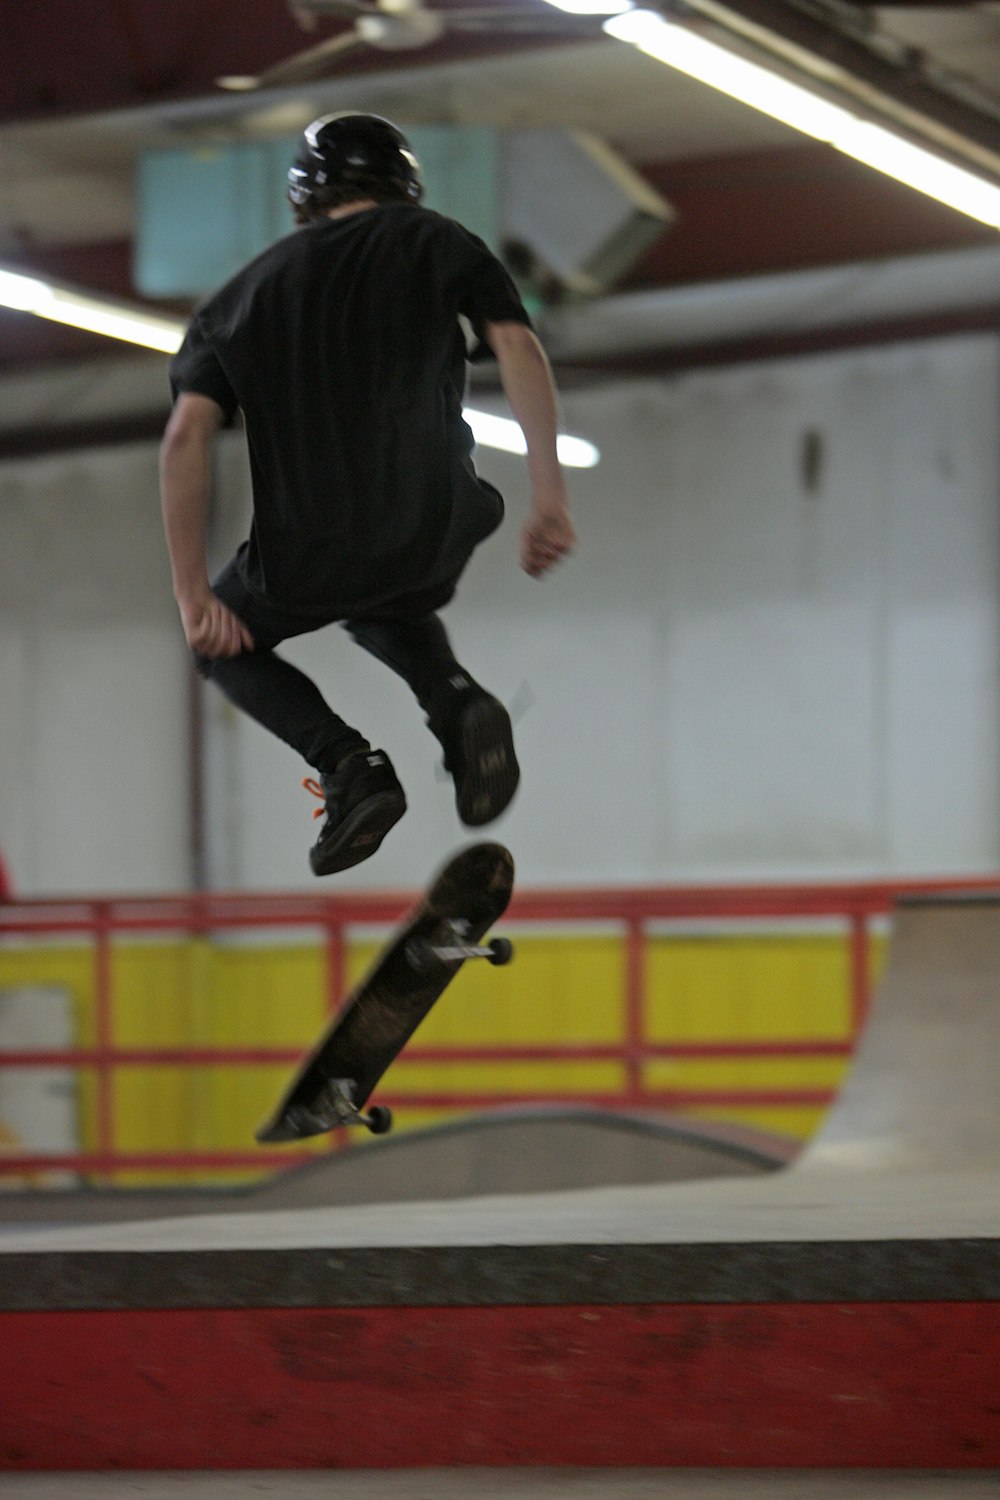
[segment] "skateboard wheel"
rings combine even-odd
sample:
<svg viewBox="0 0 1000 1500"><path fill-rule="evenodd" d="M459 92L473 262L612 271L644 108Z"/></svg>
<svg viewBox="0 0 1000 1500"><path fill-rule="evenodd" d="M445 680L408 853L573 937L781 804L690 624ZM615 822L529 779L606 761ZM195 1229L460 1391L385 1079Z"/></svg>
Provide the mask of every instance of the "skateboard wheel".
<svg viewBox="0 0 1000 1500"><path fill-rule="evenodd" d="M489 951L489 963L496 965L504 965L510 962L514 952L513 945L509 939L499 937L491 940L488 945Z"/></svg>
<svg viewBox="0 0 1000 1500"><path fill-rule="evenodd" d="M386 1134L392 1127L392 1114L391 1109L385 1106L376 1105L371 1107L368 1113L368 1130L375 1135Z"/></svg>

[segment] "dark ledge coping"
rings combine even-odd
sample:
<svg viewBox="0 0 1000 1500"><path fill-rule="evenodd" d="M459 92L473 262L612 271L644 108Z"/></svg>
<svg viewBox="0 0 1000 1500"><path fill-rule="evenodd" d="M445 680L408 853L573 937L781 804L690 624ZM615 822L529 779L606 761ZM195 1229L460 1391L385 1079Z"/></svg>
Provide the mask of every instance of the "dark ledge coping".
<svg viewBox="0 0 1000 1500"><path fill-rule="evenodd" d="M135 1310L139 1309L436 1307L883 1302L1000 1300L1000 1240L952 1238L770 1243L574 1245L465 1247L159 1251L70 1251L10 1252L0 1256L0 1311Z"/></svg>

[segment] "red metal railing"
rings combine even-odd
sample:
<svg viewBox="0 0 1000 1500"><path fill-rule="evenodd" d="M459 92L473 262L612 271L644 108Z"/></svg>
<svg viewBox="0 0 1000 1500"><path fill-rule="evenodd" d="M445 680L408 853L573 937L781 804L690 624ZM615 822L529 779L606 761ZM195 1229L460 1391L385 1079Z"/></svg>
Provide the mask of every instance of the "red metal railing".
<svg viewBox="0 0 1000 1500"><path fill-rule="evenodd" d="M421 1063L546 1062L618 1062L624 1066L624 1088L613 1093L558 1093L559 1101L619 1109L676 1112L696 1106L825 1106L831 1094L824 1089L657 1090L644 1086L645 1065L659 1059L754 1059L846 1057L867 1013L871 993L870 952L873 923L887 915L901 898L938 894L1000 893L1000 875L975 879L796 886L573 889L515 893L504 922L550 929L570 924L616 924L625 936L622 1040L609 1044L434 1046L412 1043L405 1056ZM395 924L412 903L412 895L197 894L156 897L121 897L16 901L0 905L0 941L82 937L91 942L95 1001L94 1046L59 1049L0 1049L0 1068L88 1068L95 1074L95 1149L91 1152L0 1155L0 1176L70 1170L105 1177L120 1171L228 1170L277 1164L273 1151L124 1152L116 1150L114 1074L119 1067L296 1064L301 1048L252 1046L141 1048L114 1045L113 944L122 935L172 933L193 936L257 928L312 929L324 935L328 1007L334 1011L345 990L347 929ZM655 924L709 920L724 923L839 919L847 928L851 1006L850 1036L841 1042L797 1038L661 1043L648 1036L646 965L650 929ZM484 1109L500 1105L552 1102L552 1094L454 1089L415 1093L394 1088L386 1098L398 1108ZM306 1153L291 1151L280 1155L283 1166L305 1157Z"/></svg>

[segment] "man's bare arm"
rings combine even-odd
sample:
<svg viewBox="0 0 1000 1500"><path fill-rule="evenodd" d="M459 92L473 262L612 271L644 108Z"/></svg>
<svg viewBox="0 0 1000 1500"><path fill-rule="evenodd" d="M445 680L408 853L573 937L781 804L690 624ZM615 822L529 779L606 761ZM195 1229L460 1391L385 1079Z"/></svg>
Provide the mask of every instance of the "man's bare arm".
<svg viewBox="0 0 1000 1500"><path fill-rule="evenodd" d="M175 593L187 643L200 654L210 658L235 656L245 649L254 649L249 629L211 592L207 571L206 548L207 522L211 498L212 448L225 414L209 397L183 392L173 410L160 448L160 482L163 517Z"/></svg>
<svg viewBox="0 0 1000 1500"><path fill-rule="evenodd" d="M486 323L485 334L498 362L502 384L513 413L525 436L532 497L530 512L521 532L521 562L530 576L541 576L572 548L576 539L569 516L569 501L562 469L557 455L558 405L556 390L547 356L532 329L518 322Z"/></svg>

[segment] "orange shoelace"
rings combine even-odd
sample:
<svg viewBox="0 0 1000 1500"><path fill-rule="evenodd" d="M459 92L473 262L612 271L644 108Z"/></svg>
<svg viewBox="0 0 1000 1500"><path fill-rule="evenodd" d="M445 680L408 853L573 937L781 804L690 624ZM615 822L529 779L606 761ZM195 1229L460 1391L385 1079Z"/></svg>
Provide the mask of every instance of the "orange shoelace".
<svg viewBox="0 0 1000 1500"><path fill-rule="evenodd" d="M325 794L321 785L315 778L307 777L302 780L301 784L304 788L323 802L325 806L314 809L312 815L314 819L320 818L324 815L326 810L325 803Z"/></svg>

